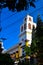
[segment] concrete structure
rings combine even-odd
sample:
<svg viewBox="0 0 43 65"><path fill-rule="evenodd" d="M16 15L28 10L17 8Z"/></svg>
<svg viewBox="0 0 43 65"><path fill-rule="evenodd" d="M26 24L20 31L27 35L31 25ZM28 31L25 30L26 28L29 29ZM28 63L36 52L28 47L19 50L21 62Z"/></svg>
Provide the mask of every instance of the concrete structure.
<svg viewBox="0 0 43 65"><path fill-rule="evenodd" d="M20 28L20 42L22 42L24 46L25 42L26 39L28 42L29 47L30 46L32 41L32 31L33 25L36 29L36 23L33 22L33 17L32 17L28 15L24 18L24 21Z"/></svg>
<svg viewBox="0 0 43 65"><path fill-rule="evenodd" d="M15 59L18 60L20 58L24 59L23 58L23 56L27 55L26 54L24 50L25 46L29 46L30 47L32 40L32 33L33 25L36 29L36 23L33 22L33 17L29 15L28 15L24 18L23 23L20 27L20 32L19 39L20 39L19 43L11 48L7 51L6 52L10 54L11 57L15 60Z"/></svg>

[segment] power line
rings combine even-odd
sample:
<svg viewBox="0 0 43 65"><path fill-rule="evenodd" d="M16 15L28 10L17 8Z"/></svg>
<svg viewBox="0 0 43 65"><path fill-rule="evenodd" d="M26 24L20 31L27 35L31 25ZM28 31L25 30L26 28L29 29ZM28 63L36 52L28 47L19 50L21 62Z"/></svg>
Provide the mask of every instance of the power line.
<svg viewBox="0 0 43 65"><path fill-rule="evenodd" d="M6 29L11 26L15 24L16 22L16 21L6 26L4 29ZM41 7L31 13L29 14L32 14L36 11L42 8L43 8L43 7ZM13 13L12 15L8 17L8 18L14 15ZM21 19L24 17L20 18ZM19 20L19 19L18 18L18 20Z"/></svg>
<svg viewBox="0 0 43 65"><path fill-rule="evenodd" d="M11 15L4 19L2 20L7 20L12 16L16 14L18 12L11 14ZM43 8L43 6L41 7L40 7L34 11L29 14L32 14L38 10L42 8Z"/></svg>
<svg viewBox="0 0 43 65"><path fill-rule="evenodd" d="M16 21L12 23L4 28L4 30L11 26L15 25L16 24ZM21 20L23 17L19 19L18 20L18 21ZM35 9L34 13L36 11ZM17 24L18 23L20 22L17 22ZM31 12L30 14L32 14ZM41 8L41 7L40 6L40 8Z"/></svg>
<svg viewBox="0 0 43 65"><path fill-rule="evenodd" d="M4 28L4 30L10 27L11 26L12 26L20 22L20 21L24 16L23 16L19 19L18 19L12 23L8 25ZM15 22L18 20L19 22Z"/></svg>
<svg viewBox="0 0 43 65"><path fill-rule="evenodd" d="M38 10L42 8L43 8L43 7L41 7L31 13L29 14L32 14ZM15 23L10 24L11 26L15 24L16 22L15 20ZM13 14L12 15L13 17ZM8 16L8 18L9 18L9 17ZM21 18L20 17L20 19L21 19ZM9 28L9 25L8 26ZM14 30L14 32L15 32L15 31ZM12 32L11 31L11 33L12 33ZM9 32L9 34L10 34L10 33Z"/></svg>
<svg viewBox="0 0 43 65"><path fill-rule="evenodd" d="M15 32L19 33L18 32L19 28L18 27L17 25L16 30L15 30L11 32L7 34L9 35L5 34L8 36ZM20 24L19 25L20 27ZM3 33L3 35L4 35L4 34ZM12 37L12 36L11 35L11 37Z"/></svg>
<svg viewBox="0 0 43 65"><path fill-rule="evenodd" d="M3 29L4 31L11 26L15 25L16 24L18 25L18 23L20 24L21 23L20 20L25 16L21 17L22 18L18 19L15 21L9 25L7 26ZM20 21L16 23L17 20ZM18 28L17 25L16 27ZM9 32L9 34L10 34L10 33Z"/></svg>
<svg viewBox="0 0 43 65"><path fill-rule="evenodd" d="M41 9L42 8L43 8L43 5L42 7L41 7L40 7L31 13L29 14L32 14L37 11Z"/></svg>
<svg viewBox="0 0 43 65"><path fill-rule="evenodd" d="M17 13L14 13L9 16L3 19L3 21L7 20L12 16L16 14Z"/></svg>
<svg viewBox="0 0 43 65"><path fill-rule="evenodd" d="M14 23L10 24L10 26L13 25L15 25L16 20ZM19 20L23 19L21 18L19 19L17 20ZM20 24L22 22L17 22ZM8 27L8 26L7 25L7 27ZM17 28L18 28L18 27L17 26ZM5 28L4 29L5 31ZM14 30L14 32L15 32L15 31ZM16 30L16 32L17 32L17 31ZM9 34L10 34L10 33L9 32Z"/></svg>
<svg viewBox="0 0 43 65"><path fill-rule="evenodd" d="M35 12L36 11L40 9L41 8L43 7L41 7L34 11ZM34 12L31 13L29 14L31 14Z"/></svg>
<svg viewBox="0 0 43 65"><path fill-rule="evenodd" d="M40 7L37 9L29 14L33 14L34 12L40 9L43 8L43 6ZM14 14L10 15L9 17L5 18L5 21L6 19L14 15ZM16 14L16 13L15 13ZM4 19L3 20L4 20Z"/></svg>

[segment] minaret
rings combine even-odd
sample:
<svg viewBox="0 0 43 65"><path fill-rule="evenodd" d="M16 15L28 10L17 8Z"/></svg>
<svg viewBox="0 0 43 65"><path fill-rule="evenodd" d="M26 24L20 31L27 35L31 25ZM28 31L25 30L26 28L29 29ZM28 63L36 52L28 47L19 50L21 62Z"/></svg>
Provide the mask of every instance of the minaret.
<svg viewBox="0 0 43 65"><path fill-rule="evenodd" d="M33 22L33 17L29 15L27 15L24 19L24 21L20 28L20 42L22 42L22 45L30 46L32 41L32 33L33 25L36 29L36 23Z"/></svg>

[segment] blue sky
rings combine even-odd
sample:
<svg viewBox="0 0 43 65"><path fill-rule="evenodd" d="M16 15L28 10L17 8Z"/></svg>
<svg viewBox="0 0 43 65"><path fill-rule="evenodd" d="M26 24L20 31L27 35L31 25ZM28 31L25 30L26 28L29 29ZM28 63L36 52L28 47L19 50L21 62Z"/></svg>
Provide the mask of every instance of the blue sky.
<svg viewBox="0 0 43 65"><path fill-rule="evenodd" d="M16 12L12 12L7 9L9 8L3 8L2 10L1 17L2 31L0 34L0 37L3 37L7 39L4 41L3 40L3 44L4 48L8 50L10 48L18 43L19 41L20 27L20 26L23 22L23 18L28 14L31 14L29 15L33 16L34 20L35 23L36 21L37 15L40 14L43 20L43 0L37 0L39 1L35 3L36 7L37 8L29 7L30 8L26 11Z"/></svg>

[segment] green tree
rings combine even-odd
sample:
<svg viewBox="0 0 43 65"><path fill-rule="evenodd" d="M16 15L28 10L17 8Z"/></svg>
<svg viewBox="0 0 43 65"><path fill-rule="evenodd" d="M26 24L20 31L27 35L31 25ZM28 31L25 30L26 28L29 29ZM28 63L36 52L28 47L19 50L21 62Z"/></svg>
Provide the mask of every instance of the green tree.
<svg viewBox="0 0 43 65"><path fill-rule="evenodd" d="M21 61L20 59L18 65L30 65L29 62L29 60L28 59L25 59Z"/></svg>
<svg viewBox="0 0 43 65"><path fill-rule="evenodd" d="M37 57L38 63L43 63L43 23L41 18L40 15L38 15L37 20L37 25L36 30L33 26L32 36L32 40L31 47L31 52L33 56L34 58L34 56Z"/></svg>
<svg viewBox="0 0 43 65"><path fill-rule="evenodd" d="M39 15L37 19L37 23L36 34L37 41L36 45L37 43L38 54L39 62L42 63L43 63L43 24L42 20L40 16Z"/></svg>
<svg viewBox="0 0 43 65"><path fill-rule="evenodd" d="M11 59L10 55L6 53L7 54L2 54L1 52L0 57L0 65L14 65L14 61Z"/></svg>
<svg viewBox="0 0 43 65"><path fill-rule="evenodd" d="M0 0L0 4L1 2L0 7L1 8L8 7L9 10L15 11L16 10L17 11L26 10L30 7L28 6L31 6L35 8L36 7L34 3L37 1L35 0ZM3 3L3 7L2 5Z"/></svg>
<svg viewBox="0 0 43 65"><path fill-rule="evenodd" d="M4 49L2 47L2 41L0 41L0 65L14 65L14 61L11 59L10 55L6 53L2 53L2 52Z"/></svg>
<svg viewBox="0 0 43 65"><path fill-rule="evenodd" d="M32 39L31 48L31 52L30 63L32 65L37 65L37 57L36 59L37 55L37 46L36 41L37 43L36 33L36 29L33 25L32 34Z"/></svg>
<svg viewBox="0 0 43 65"><path fill-rule="evenodd" d="M31 51L30 47L26 46L25 47L24 52L25 50L26 55L30 56L31 55Z"/></svg>
<svg viewBox="0 0 43 65"><path fill-rule="evenodd" d="M36 34L36 30L34 26L33 25L32 34L32 38L31 49L31 54L35 54L37 51L37 46L36 41L37 43Z"/></svg>

